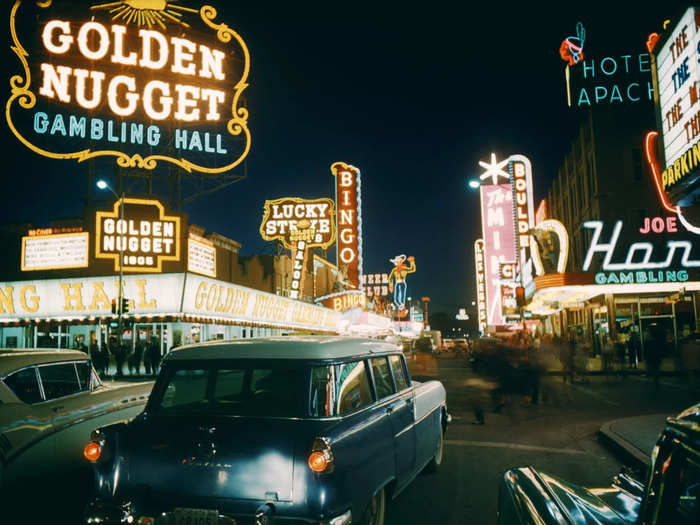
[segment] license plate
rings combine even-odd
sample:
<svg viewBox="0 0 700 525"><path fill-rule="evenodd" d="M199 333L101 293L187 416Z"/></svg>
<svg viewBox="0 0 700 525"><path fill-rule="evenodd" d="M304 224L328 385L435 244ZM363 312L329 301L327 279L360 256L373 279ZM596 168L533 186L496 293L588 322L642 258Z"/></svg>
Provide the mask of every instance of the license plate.
<svg viewBox="0 0 700 525"><path fill-rule="evenodd" d="M217 510L189 508L175 508L173 511L176 525L218 525L218 518L219 514Z"/></svg>

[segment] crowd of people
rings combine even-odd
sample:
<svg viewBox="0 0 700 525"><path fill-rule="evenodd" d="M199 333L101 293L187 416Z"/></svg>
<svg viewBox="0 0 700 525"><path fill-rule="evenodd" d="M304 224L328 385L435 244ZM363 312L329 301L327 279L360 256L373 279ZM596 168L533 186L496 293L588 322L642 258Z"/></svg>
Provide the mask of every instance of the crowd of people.
<svg viewBox="0 0 700 525"><path fill-rule="evenodd" d="M508 340L492 338L481 339L473 342L471 352L473 368L483 379L470 382L472 404L474 409L475 424L484 424L486 411L500 412L512 408L513 400L516 396L532 406L544 402L560 404L571 400L571 394L566 385L589 380L592 358L596 357L593 342L570 332L567 338L530 336L524 333ZM600 369L595 371L602 373L607 380L613 377L624 378L627 371L642 368L658 389L662 359L671 355L666 333L661 326L652 324L644 335L643 353L638 333L613 338L603 334L598 346L600 358ZM697 332L679 340L676 370L690 377L696 387L700 386L700 338Z"/></svg>
<svg viewBox="0 0 700 525"><path fill-rule="evenodd" d="M124 340L120 345L118 337L113 335L109 339L108 343L99 348L96 342L91 342L88 352L92 360L95 370L102 379L110 376L110 366L113 362L115 367L114 378L121 378L125 376L124 370L126 366L130 375L142 375L142 364L145 375L158 375L161 358L161 346L159 338L153 335L149 340L138 340L132 349L131 340ZM80 343L80 350L86 351L84 343Z"/></svg>

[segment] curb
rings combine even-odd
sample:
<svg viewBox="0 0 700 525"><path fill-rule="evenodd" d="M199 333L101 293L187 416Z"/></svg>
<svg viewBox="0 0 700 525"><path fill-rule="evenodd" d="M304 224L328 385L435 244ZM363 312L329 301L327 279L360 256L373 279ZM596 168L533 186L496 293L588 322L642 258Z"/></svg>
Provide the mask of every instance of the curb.
<svg viewBox="0 0 700 525"><path fill-rule="evenodd" d="M618 434L612 430L611 426L616 421L612 421L602 425L600 429L597 433L598 440L615 454L620 459L625 463L632 467L646 471L650 465L650 457L642 451L627 441Z"/></svg>

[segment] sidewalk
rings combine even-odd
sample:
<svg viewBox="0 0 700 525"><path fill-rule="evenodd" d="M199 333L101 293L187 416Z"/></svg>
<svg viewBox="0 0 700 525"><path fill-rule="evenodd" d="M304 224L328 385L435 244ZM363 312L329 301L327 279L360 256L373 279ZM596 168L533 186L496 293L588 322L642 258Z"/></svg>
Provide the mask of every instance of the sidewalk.
<svg viewBox="0 0 700 525"><path fill-rule="evenodd" d="M651 453L665 425L665 420L674 414L654 414L644 416L632 417L615 420L603 424L598 432L598 436L601 441L620 454L626 459L645 469L649 467Z"/></svg>

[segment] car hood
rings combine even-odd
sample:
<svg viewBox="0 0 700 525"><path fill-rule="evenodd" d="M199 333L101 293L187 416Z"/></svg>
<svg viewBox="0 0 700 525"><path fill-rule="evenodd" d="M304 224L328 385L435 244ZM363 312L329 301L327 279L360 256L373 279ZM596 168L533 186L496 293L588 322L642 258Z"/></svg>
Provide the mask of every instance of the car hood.
<svg viewBox="0 0 700 525"><path fill-rule="evenodd" d="M639 500L616 486L600 489L588 489L561 479L555 476L526 467L505 472L502 482L499 506L499 514L510 514L504 506L510 501L516 508L526 524L528 516L531 523L567 522L576 525L629 525L635 522L639 509Z"/></svg>
<svg viewBox="0 0 700 525"><path fill-rule="evenodd" d="M183 497L194 498L222 498L242 500L267 500L292 501L295 463L295 455L305 455L310 451L311 441L300 436L299 421L285 419L230 417L155 417L151 416L143 419L131 427L127 452L130 487L159 499Z"/></svg>

